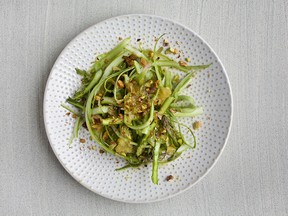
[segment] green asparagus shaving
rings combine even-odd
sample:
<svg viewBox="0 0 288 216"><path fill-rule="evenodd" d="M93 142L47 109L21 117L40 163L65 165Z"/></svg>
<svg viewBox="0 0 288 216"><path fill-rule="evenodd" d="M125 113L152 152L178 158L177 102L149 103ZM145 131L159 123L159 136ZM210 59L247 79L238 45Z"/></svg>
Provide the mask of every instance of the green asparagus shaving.
<svg viewBox="0 0 288 216"><path fill-rule="evenodd" d="M76 107L77 108L81 109L82 111L84 108L84 107L81 103L76 100L69 97L66 101L68 103Z"/></svg>
<svg viewBox="0 0 288 216"><path fill-rule="evenodd" d="M150 135L151 131L155 129L156 124L155 122L151 124L150 127L144 128L146 129L144 133L145 135L140 142L140 144L138 146L136 153L137 156L140 156L143 152L144 149L147 145L147 140Z"/></svg>
<svg viewBox="0 0 288 216"><path fill-rule="evenodd" d="M160 110L159 109L159 114L164 114L166 111L168 109L175 98L173 97L168 97L165 101Z"/></svg>
<svg viewBox="0 0 288 216"><path fill-rule="evenodd" d="M109 76L112 72L113 71L113 67L117 67L118 65L124 61L123 58L125 56L130 54L128 52L124 52L122 53L111 62L112 63L108 65L103 74L101 78L102 80Z"/></svg>
<svg viewBox="0 0 288 216"><path fill-rule="evenodd" d="M156 64L155 69L155 73L158 80L161 80L162 78L160 73L159 70L158 66Z"/></svg>
<svg viewBox="0 0 288 216"><path fill-rule="evenodd" d="M80 98L93 88L93 86L95 86L100 79L103 73L102 70L100 70L96 72L92 80L87 87L83 89L83 90L76 93L74 99L78 99Z"/></svg>
<svg viewBox="0 0 288 216"><path fill-rule="evenodd" d="M124 100L122 99L117 99L117 92L118 86L117 85L120 78L123 74L129 71L130 70L125 70L119 74L116 79L116 84L114 86L114 91L113 89L114 94L114 98L117 103L120 103Z"/></svg>
<svg viewBox="0 0 288 216"><path fill-rule="evenodd" d="M167 87L171 89L172 87L172 73L170 71L166 71L164 72L165 80L165 87Z"/></svg>
<svg viewBox="0 0 288 216"><path fill-rule="evenodd" d="M190 148L190 146L186 144L181 146L180 146L175 153L176 154L173 154L169 159L168 157L168 161L172 161L176 159L184 152L188 149Z"/></svg>
<svg viewBox="0 0 288 216"><path fill-rule="evenodd" d="M176 101L170 105L171 108L182 107L184 108L188 106L189 107L193 106L192 107L196 106L195 105L195 101L194 98L193 98L189 96L184 95L180 95L178 96ZM181 102L185 103L183 102L189 103L187 104L181 105L177 104L177 102Z"/></svg>
<svg viewBox="0 0 288 216"><path fill-rule="evenodd" d="M76 121L73 131L73 136L74 138L78 138L78 133L81 125L85 122L83 118L79 117L78 118L77 116Z"/></svg>
<svg viewBox="0 0 288 216"><path fill-rule="evenodd" d="M117 103L115 99L111 97L104 96L102 99L101 104L106 105L112 105L117 106Z"/></svg>
<svg viewBox="0 0 288 216"><path fill-rule="evenodd" d="M158 184L158 161L159 155L160 143L156 141L155 144L153 153L153 157L152 172L152 181L154 184Z"/></svg>
<svg viewBox="0 0 288 216"><path fill-rule="evenodd" d="M172 95L176 97L177 99L177 97L180 93L180 91L186 87L189 83L191 78L193 75L191 72L190 74L186 75L175 88Z"/></svg>
<svg viewBox="0 0 288 216"><path fill-rule="evenodd" d="M130 38L126 38L113 49L106 54L102 56L103 57L92 66L92 69L96 71L96 72L102 68L105 68L106 64L110 62L122 52L123 52L125 48L129 43L130 45Z"/></svg>
<svg viewBox="0 0 288 216"><path fill-rule="evenodd" d="M161 36L157 38L155 43L154 46L153 50L154 52L153 61L157 60L159 54L161 53L160 51L158 55L157 56L156 48L157 50L157 45L159 41L165 34L165 33L161 35L159 35Z"/></svg>
<svg viewBox="0 0 288 216"><path fill-rule="evenodd" d="M140 51L138 49L128 45L127 47L126 45L126 50L130 51L130 52L139 57L141 57L145 59L147 59L147 57Z"/></svg>
<svg viewBox="0 0 288 216"><path fill-rule="evenodd" d="M176 117L195 117L202 114L203 112L203 108L201 107L196 107L192 108L183 108L177 109L180 111L175 112L174 115Z"/></svg>
<svg viewBox="0 0 288 216"><path fill-rule="evenodd" d="M179 70L185 72L194 71L203 70L209 67L212 64L204 65L188 66L182 66L178 63L172 60L160 60L156 62L155 63L155 64L161 67L171 67Z"/></svg>
<svg viewBox="0 0 288 216"><path fill-rule="evenodd" d="M136 70L136 71L139 75L141 73L140 64L136 61L134 61L134 66Z"/></svg>
<svg viewBox="0 0 288 216"><path fill-rule="evenodd" d="M78 116L80 116L80 114L76 111L70 108L64 104L61 104L62 107L68 111Z"/></svg>
<svg viewBox="0 0 288 216"><path fill-rule="evenodd" d="M85 70L81 70L77 68L75 68L77 74L84 77L88 74L87 73Z"/></svg>
<svg viewBox="0 0 288 216"><path fill-rule="evenodd" d="M118 118L105 118L107 119L102 119L102 124L105 125L120 124L124 123L122 122L124 121Z"/></svg>
<svg viewBox="0 0 288 216"><path fill-rule="evenodd" d="M137 130L143 129L149 126L153 120L154 109L154 105L153 103L150 109L150 114L148 120L142 124L138 125L132 125L128 123L127 122L127 117L124 117L124 122L128 127L132 129Z"/></svg>
<svg viewBox="0 0 288 216"><path fill-rule="evenodd" d="M193 148L196 148L197 142L196 137L194 133L191 129L192 128L190 128L187 126L183 124L181 124L178 122L179 125L184 127L187 128L191 135L192 135L193 139L193 146L192 146L189 144L185 142L186 144Z"/></svg>
<svg viewBox="0 0 288 216"><path fill-rule="evenodd" d="M121 158L127 162L126 166L116 169L118 171L141 166L151 163L152 167L151 181L155 184L159 183L158 174L159 164L170 162L180 157L182 153L190 148L196 148L196 136L191 128L179 122L180 117L194 117L203 113L202 107L197 105L196 100L187 95L183 95L182 91L199 71L207 68L211 65L188 65L184 61L177 62L163 53L163 47L158 45L164 34L156 40L153 49L138 49L132 46L129 38L125 39L109 52L98 55L89 70L76 69L76 73L81 77L81 87L70 97L65 101L77 109L70 108L64 104L60 105L77 116L71 140L78 137L79 131L82 125L87 127L90 137L102 148L107 152ZM186 140L182 130L189 134L192 140ZM182 79L180 74L175 75L174 70L186 73Z"/></svg>
<svg viewBox="0 0 288 216"><path fill-rule="evenodd" d="M92 109L91 112L92 115L101 114L109 113L108 112L108 111L110 107L111 106L100 106L102 107L97 107Z"/></svg>

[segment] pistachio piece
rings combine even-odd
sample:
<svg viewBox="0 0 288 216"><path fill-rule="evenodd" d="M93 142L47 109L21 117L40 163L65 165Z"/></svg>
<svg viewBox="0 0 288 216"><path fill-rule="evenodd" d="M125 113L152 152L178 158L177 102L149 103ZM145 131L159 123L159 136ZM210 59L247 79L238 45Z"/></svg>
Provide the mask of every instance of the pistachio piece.
<svg viewBox="0 0 288 216"><path fill-rule="evenodd" d="M186 61L181 60L180 59L179 64L180 66L184 66L185 67L189 65L185 62Z"/></svg>
<svg viewBox="0 0 288 216"><path fill-rule="evenodd" d="M200 121L195 121L193 124L193 129L196 130L198 130L201 126L202 128L203 123Z"/></svg>
<svg viewBox="0 0 288 216"><path fill-rule="evenodd" d="M124 89L124 84L122 80L118 80L117 83L118 88L122 89L123 87Z"/></svg>
<svg viewBox="0 0 288 216"><path fill-rule="evenodd" d="M164 39L163 44L164 46L168 46L169 44L169 43L168 39Z"/></svg>

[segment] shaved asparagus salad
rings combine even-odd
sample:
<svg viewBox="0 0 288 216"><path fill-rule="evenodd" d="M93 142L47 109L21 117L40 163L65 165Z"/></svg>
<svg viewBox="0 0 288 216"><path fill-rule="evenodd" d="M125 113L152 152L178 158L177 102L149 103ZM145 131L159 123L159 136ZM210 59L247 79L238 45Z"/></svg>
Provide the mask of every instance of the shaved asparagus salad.
<svg viewBox="0 0 288 216"><path fill-rule="evenodd" d="M123 39L117 46L108 52L98 56L89 70L76 69L77 74L82 76L81 86L72 97L67 98L67 103L73 105L74 109L62 104L62 106L74 114L76 121L73 133L73 138L78 137L78 132L82 125L89 131L91 138L101 146L107 152L127 160L127 165L116 170L120 170L129 167L136 167L152 163L152 182L158 185L158 167L160 163L166 163L175 160L187 149L196 147L196 138L190 126L179 123L179 117L194 117L203 113L202 107L196 105L195 101L192 97L181 94L181 90L185 88L198 71L209 67L209 65L188 66L187 62L183 61L176 62L167 56L174 52L171 48L165 49L156 47L161 37L156 40L153 50L149 50L133 47L130 42L130 38ZM193 138L192 143L185 140L181 130L186 129L190 132ZM178 74L172 73L171 67L186 74L181 80Z"/></svg>

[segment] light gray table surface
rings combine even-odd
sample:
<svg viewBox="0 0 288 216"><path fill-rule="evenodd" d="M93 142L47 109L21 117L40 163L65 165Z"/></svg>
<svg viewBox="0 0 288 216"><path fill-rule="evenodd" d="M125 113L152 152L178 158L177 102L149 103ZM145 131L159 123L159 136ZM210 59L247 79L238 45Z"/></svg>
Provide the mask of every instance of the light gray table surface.
<svg viewBox="0 0 288 216"><path fill-rule="evenodd" d="M0 122L0 215L127 215L243 215L288 215L288 53L288 1L280 0L217 1L212 0L186 1L115 0L111 1L98 0L60 1L35 0L28 1L0 0ZM226 149L213 169L204 179L188 191L172 199L150 204L126 204L104 198L88 190L75 181L62 167L52 151L46 136L43 123L42 104L45 85L50 71L58 55L71 39L88 27L110 17L130 13L146 13L159 15L173 19L186 25L201 35L214 49L221 59L228 73L232 87L234 99L234 113L232 130Z"/></svg>

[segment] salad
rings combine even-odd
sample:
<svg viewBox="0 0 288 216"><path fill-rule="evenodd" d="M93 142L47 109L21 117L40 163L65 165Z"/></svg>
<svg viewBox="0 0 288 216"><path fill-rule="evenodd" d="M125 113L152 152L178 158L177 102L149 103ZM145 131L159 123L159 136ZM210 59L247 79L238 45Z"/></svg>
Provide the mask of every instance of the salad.
<svg viewBox="0 0 288 216"><path fill-rule="evenodd" d="M192 97L181 94L181 90L187 87L197 71L205 69L211 65L204 65L188 66L189 59L178 61L172 60L169 56L179 52L171 47L166 48L169 44L166 38L163 42L163 46L157 47L162 36L156 40L153 50L136 48L131 45L130 38L123 39L118 45L108 52L97 56L95 61L89 70L76 69L76 73L82 77L81 86L72 97L67 98L66 102L73 106L74 108L62 104L63 107L73 113L76 119L72 138L77 138L79 130L82 126L88 130L91 138L107 152L122 158L127 161L127 165L116 170L120 170L130 167L136 167L152 163L152 172L151 179L154 184L158 184L158 170L159 164L173 161L188 149L196 147L196 138L191 127L178 122L180 117L194 117L203 113L202 107L197 105ZM187 141L182 133L183 129L189 130L193 138L192 143ZM185 77L180 80L180 76L174 70L185 73Z"/></svg>

